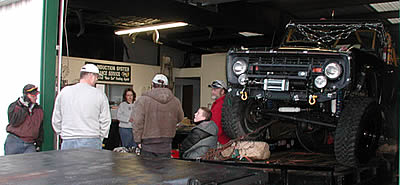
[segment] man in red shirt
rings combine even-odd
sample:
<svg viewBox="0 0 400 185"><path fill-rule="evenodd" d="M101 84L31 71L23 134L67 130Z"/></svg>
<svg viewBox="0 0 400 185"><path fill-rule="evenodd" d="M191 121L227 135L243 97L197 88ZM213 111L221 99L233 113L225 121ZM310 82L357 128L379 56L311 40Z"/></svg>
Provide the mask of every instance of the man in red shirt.
<svg viewBox="0 0 400 185"><path fill-rule="evenodd" d="M223 130L221 120L222 107L227 90L227 86L225 82L220 80L215 80L209 85L208 86L213 89L211 91L212 96L211 98L216 101L213 103L211 108L212 116L211 120L215 122L218 127L219 131L218 132L218 142L223 145L227 143L230 139L225 133Z"/></svg>

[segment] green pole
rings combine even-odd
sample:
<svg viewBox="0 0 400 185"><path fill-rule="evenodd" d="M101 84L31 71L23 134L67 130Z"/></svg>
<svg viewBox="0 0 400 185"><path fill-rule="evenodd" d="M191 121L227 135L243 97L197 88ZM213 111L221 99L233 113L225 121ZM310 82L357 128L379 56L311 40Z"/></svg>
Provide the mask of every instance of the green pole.
<svg viewBox="0 0 400 185"><path fill-rule="evenodd" d="M42 31L41 71L40 84L40 89L41 93L40 104L44 111L44 121L43 119L44 137L43 142L41 150L43 151L54 150L54 133L52 128L51 121L52 112L54 104L55 97L56 69L56 51L58 24L58 18L59 0L44 0L43 20Z"/></svg>
<svg viewBox="0 0 400 185"><path fill-rule="evenodd" d="M398 116L400 116L400 89L398 89L398 94L397 92L398 102L397 100L399 108ZM398 162L397 167L399 176L400 176L400 172L399 167L400 169L400 153L398 148ZM396 46L398 50L397 55L396 54L397 58L394 60L397 60L397 62L399 62L400 62L399 60L396 59L400 58L400 46ZM397 136L399 141L397 144L399 149L400 143L400 136L399 138L400 132L400 126L399 127L399 131ZM400 80L400 75L398 75L398 83L397 81L398 86L396 87L400 88L400 84L399 86ZM400 185L400 181L397 177L398 181L398 184ZM398 117L399 124L397 125L400 125L400 117L399 119ZM400 29L400 23L399 25L399 31ZM400 38L397 39L399 39L398 42L400 42ZM399 64L397 63L398 67L399 69ZM399 17L400 15L400 10L399 12Z"/></svg>

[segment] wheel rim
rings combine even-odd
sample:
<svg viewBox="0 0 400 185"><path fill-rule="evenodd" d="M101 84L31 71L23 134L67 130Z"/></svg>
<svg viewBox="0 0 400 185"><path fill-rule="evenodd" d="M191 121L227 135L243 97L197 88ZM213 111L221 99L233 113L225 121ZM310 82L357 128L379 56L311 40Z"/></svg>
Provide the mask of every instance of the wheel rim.
<svg viewBox="0 0 400 185"><path fill-rule="evenodd" d="M360 128L359 138L358 143L359 141L358 147L356 151L356 154L359 159L361 163L367 162L372 155L373 155L377 148L381 130L381 126L382 120L381 114L379 110L371 106L364 116L362 124L360 125L361 129Z"/></svg>
<svg viewBox="0 0 400 185"><path fill-rule="evenodd" d="M247 105L244 112L244 116L243 123L245 130L246 133L250 133L254 131L258 128L262 126L263 126L262 118L261 113L262 107L261 109L260 105L253 101L250 101Z"/></svg>

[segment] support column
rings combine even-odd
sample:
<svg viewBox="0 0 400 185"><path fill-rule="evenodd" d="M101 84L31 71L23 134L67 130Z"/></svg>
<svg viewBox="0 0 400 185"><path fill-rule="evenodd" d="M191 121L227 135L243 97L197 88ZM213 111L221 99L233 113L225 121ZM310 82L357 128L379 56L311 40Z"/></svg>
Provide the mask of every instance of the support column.
<svg viewBox="0 0 400 185"><path fill-rule="evenodd" d="M42 35L41 73L40 90L41 94L40 103L44 111L44 118L43 122L44 134L44 138L41 150L43 151L54 150L54 133L51 124L51 119L55 98L56 74L56 49L58 25L58 18L59 0L44 0Z"/></svg>

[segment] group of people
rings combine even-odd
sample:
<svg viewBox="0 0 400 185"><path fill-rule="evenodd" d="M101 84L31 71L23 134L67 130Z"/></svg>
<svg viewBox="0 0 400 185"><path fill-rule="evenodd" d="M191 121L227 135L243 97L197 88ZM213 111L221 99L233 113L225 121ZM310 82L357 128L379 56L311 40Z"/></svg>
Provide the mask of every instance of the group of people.
<svg viewBox="0 0 400 185"><path fill-rule="evenodd" d="M143 156L170 158L172 141L176 131L176 124L183 120L184 115L180 101L176 98L168 87L168 78L162 74L156 74L152 81L152 89L144 93L136 101L136 94L130 87L123 92L123 102L119 105L117 116L122 145L126 147L135 147L139 148ZM52 126L55 133L62 137L61 150L80 148L102 149L102 138L107 138L111 122L111 115L107 96L95 87L99 74L98 68L93 64L85 64L80 71L80 80L77 84L63 88L56 98L52 118ZM23 88L23 95L10 105L8 109L9 122L7 129L8 135L5 144L5 155L35 152L40 148L43 139L43 109L36 103L39 92L36 86L29 84ZM223 145L231 139L222 132L221 117L221 109L227 89L226 85L223 81L217 80L208 86L212 88L212 97L215 101L210 109L203 107L199 108L195 115L194 121L197 125L192 130L190 135L183 141L180 153L181 157L191 159L200 157L206 153L209 148L215 148L218 142Z"/></svg>

